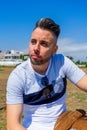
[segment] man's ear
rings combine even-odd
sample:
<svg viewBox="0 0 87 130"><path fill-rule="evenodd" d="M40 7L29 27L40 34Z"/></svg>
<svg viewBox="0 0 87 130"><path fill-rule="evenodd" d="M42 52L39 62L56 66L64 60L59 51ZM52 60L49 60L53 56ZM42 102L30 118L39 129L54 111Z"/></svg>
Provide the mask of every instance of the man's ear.
<svg viewBox="0 0 87 130"><path fill-rule="evenodd" d="M58 45L55 45L53 52L54 55L56 53L58 49Z"/></svg>

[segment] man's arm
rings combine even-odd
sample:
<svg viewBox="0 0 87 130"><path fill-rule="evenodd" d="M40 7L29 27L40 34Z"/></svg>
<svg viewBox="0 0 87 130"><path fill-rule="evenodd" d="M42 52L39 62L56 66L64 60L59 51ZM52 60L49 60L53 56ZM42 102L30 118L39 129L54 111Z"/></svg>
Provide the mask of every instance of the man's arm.
<svg viewBox="0 0 87 130"><path fill-rule="evenodd" d="M26 128L24 128L21 124L22 113L23 105L22 104L19 104L15 105L7 105L7 130L26 130Z"/></svg>
<svg viewBox="0 0 87 130"><path fill-rule="evenodd" d="M87 74L80 80L79 80L77 84L76 85L76 86L86 92L87 92Z"/></svg>

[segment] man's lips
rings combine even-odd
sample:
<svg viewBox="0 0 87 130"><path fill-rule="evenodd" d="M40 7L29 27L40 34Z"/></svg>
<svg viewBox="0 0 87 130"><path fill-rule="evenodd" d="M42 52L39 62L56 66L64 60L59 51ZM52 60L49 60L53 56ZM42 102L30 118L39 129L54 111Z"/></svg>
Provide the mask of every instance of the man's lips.
<svg viewBox="0 0 87 130"><path fill-rule="evenodd" d="M34 59L37 59L41 57L39 56L34 54L30 56Z"/></svg>

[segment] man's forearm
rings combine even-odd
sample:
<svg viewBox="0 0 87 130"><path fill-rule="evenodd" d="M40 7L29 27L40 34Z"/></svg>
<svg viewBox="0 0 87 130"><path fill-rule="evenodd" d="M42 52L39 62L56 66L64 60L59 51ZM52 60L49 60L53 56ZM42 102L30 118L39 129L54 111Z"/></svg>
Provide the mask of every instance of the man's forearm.
<svg viewBox="0 0 87 130"><path fill-rule="evenodd" d="M16 125L12 127L7 127L7 130L28 130L26 128L21 125Z"/></svg>
<svg viewBox="0 0 87 130"><path fill-rule="evenodd" d="M22 113L23 109L22 111L23 107L22 104L19 104L15 105L7 105L7 130L26 130L26 128L25 128L21 125Z"/></svg>

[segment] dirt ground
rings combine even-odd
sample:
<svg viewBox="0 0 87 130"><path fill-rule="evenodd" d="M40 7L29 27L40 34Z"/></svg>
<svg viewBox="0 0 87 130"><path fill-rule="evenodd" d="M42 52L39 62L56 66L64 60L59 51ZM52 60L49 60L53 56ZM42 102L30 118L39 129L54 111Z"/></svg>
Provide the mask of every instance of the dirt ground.
<svg viewBox="0 0 87 130"><path fill-rule="evenodd" d="M6 100L6 85L8 77L10 73L14 68L12 67L0 67L0 130L6 130L6 102L5 104Z"/></svg>
<svg viewBox="0 0 87 130"><path fill-rule="evenodd" d="M67 108L68 110L83 109L87 112L87 93L84 92L75 87L70 81L67 81L67 101L66 99ZM14 68L12 67L0 67L0 130L6 130L6 103L5 105L6 99L6 85L8 77L10 73ZM87 73L87 68L82 69Z"/></svg>

